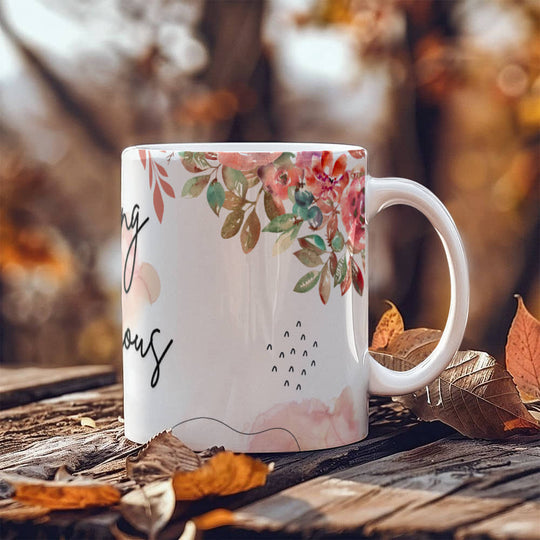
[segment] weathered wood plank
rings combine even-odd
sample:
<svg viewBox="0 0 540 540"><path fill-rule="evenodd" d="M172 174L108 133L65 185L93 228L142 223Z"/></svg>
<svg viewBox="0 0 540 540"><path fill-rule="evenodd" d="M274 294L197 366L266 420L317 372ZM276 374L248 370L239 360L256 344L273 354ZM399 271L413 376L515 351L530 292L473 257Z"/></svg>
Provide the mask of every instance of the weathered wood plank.
<svg viewBox="0 0 540 540"><path fill-rule="evenodd" d="M458 529L455 534L456 540L475 539L489 537L495 539L505 539L510 538L518 540L528 540L540 537L540 511L538 502L525 503L487 519Z"/></svg>
<svg viewBox="0 0 540 540"><path fill-rule="evenodd" d="M44 445L53 438L68 438L74 436L79 436L81 446L86 435L92 437L102 430L115 429L120 435L123 431L123 425L119 419L122 415L122 390L120 384L79 393L70 394L5 410L0 412L0 469L8 466L10 454L27 450L28 457L39 457L30 446L35 443L40 443ZM96 423L96 428L81 426L80 417L91 417ZM48 457L54 460L54 451Z"/></svg>
<svg viewBox="0 0 540 540"><path fill-rule="evenodd" d="M82 391L92 388L113 384L117 378L114 368L108 365L83 365L52 368L32 367L12 368L0 367L0 409L5 409L43 399L61 395L71 392Z"/></svg>
<svg viewBox="0 0 540 540"><path fill-rule="evenodd" d="M518 520L521 502L528 499L529 525L522 524L524 532L532 530L531 511L537 511L540 497L540 450L536 445L540 438L498 443L466 440L460 437L445 437L452 431L441 424L414 423L409 415L383 400L375 410L370 437L354 445L325 451L259 456L266 461L275 461L276 467L265 486L243 494L200 503L193 506L189 513L196 514L217 506L238 509L239 523L244 529L226 529L211 536L230 537L231 533L251 534L263 530L303 536L310 533L388 536L447 535L458 529L465 539L480 534L490 537L490 521L501 511ZM132 487L125 474L125 456L139 447L123 438L121 386L116 385L30 404L0 412L0 469L51 479L58 466L67 464L72 472L110 482L127 491ZM111 537L110 526L120 517L114 508L95 512L53 512L42 525L28 520L18 524L11 521L17 514L17 506L4 501L0 508L2 527L17 537L35 535L94 536ZM97 429L80 426L80 416L89 416L96 421ZM386 408L386 415L378 414Z"/></svg>
<svg viewBox="0 0 540 540"><path fill-rule="evenodd" d="M0 412L0 469L43 478L52 478L59 465L67 465L72 472L112 483L124 490L132 487L125 474L125 456L139 447L123 438L122 411L122 394L120 384L81 393L67 395L18 407ZM259 456L266 461L275 461L276 467L266 486L235 496L221 498L217 505L235 508L281 490L304 480L392 454L396 451L413 448L418 444L432 441L447 434L450 430L441 424L428 425L416 423L398 407L384 401L382 406L375 408L371 436L362 442L346 447L323 451ZM69 531L65 514L52 513L48 518L48 528L58 527L65 532ZM80 416L88 416L96 421L97 429L80 426ZM195 514L215 505L217 501L195 505L192 510ZM90 517L85 514L75 514L81 526ZM110 520L110 511L107 511L107 524ZM100 532L107 536L108 529ZM90 518L96 521L95 512ZM4 519L9 519L7 510ZM379 413L386 409L384 416ZM28 524L23 529L28 532Z"/></svg>
<svg viewBox="0 0 540 540"><path fill-rule="evenodd" d="M453 437L329 475L323 476L285 490L273 496L247 506L238 511L238 523L251 530L271 530L297 534L315 531L330 533L355 532L359 534L378 535L450 534L458 528L472 525L515 507L528 500L540 514L540 458L539 437L504 443L466 440L460 437Z"/></svg>

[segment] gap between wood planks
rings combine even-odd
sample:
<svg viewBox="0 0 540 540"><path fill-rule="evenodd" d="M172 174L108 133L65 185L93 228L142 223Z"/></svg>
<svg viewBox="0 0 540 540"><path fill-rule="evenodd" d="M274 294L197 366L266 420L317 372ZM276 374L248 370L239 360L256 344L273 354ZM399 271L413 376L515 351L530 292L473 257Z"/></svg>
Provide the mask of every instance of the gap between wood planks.
<svg viewBox="0 0 540 540"><path fill-rule="evenodd" d="M249 532L265 530L304 535L308 532L383 535L424 533L438 535L450 532L462 538L477 535L499 538L514 537L531 538L538 514L540 450L533 446L539 439L497 443L467 440L457 436L443 438L454 431L441 424L416 423L404 414L393 415L392 405L382 401L377 411L389 407L384 417L374 413L370 437L354 445L325 451L260 456L266 461L275 461L276 467L266 486L241 494L195 505L193 514L218 506L238 509L238 525L249 528ZM113 483L125 492L133 486L125 476L125 456L141 447L123 438L121 385L114 385L0 411L0 469L51 479L58 465L67 464L73 472ZM65 515L57 520L52 514L48 526L67 533L76 525L76 529L111 534L107 527L119 517L115 510L106 509L101 516L74 513L70 521ZM79 416L89 416L96 421L97 429L80 426ZM38 529L32 522L23 524L25 532L35 533ZM228 529L209 534L227 538ZM9 509L4 500L0 510L2 520L2 508Z"/></svg>
<svg viewBox="0 0 540 540"><path fill-rule="evenodd" d="M540 436L517 442L499 443L466 440L457 435L424 446L364 464L292 487L264 500L248 505L237 512L237 526L259 531L282 531L288 534L310 534L316 531L320 534L356 533L363 535L408 535L421 534L455 536L461 538L483 535L495 538L540 538L540 450L537 446ZM487 472L486 464L489 460L497 469L496 477Z"/></svg>
<svg viewBox="0 0 540 540"><path fill-rule="evenodd" d="M109 365L88 365L84 366L69 366L52 368L34 367L0 367L0 409L5 409L72 392L80 391L112 384L116 381L116 374L114 368Z"/></svg>
<svg viewBox="0 0 540 540"><path fill-rule="evenodd" d="M125 456L138 450L141 446L130 442L123 435L123 426L119 418L122 413L122 390L119 384L20 406L0 412L0 469L41 478L52 478L58 466L65 465L74 473L112 483L125 492L134 485L125 475ZM452 430L440 424L429 425L416 423L399 409L395 415L389 407L385 417L375 418L370 437L360 443L325 451L260 456L263 460L276 462L276 469L265 486L245 493L195 505L193 509L194 514L216 505L237 508L319 475L346 468L354 464L363 463L429 442L448 434ZM76 519L81 528L86 523L96 525L96 518L78 513ZM81 416L89 416L96 421L97 429L81 426L78 420ZM68 530L70 525L63 516L64 529ZM55 522L54 515L49 515L51 527ZM3 507L7 515L10 505Z"/></svg>

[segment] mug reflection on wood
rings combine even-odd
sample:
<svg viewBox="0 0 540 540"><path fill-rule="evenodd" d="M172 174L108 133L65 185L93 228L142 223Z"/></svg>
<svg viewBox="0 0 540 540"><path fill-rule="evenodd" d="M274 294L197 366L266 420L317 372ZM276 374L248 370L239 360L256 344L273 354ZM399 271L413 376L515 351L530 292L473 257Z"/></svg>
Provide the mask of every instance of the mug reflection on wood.
<svg viewBox="0 0 540 540"><path fill-rule="evenodd" d="M469 288L465 254L453 221L437 197L417 183L399 178L375 179L366 174L366 150L354 146L327 144L273 143L196 143L136 146L126 149L122 156L122 286L125 429L127 438L141 443L167 428L195 450L220 444L234 451L265 452L311 450L345 445L365 438L368 428L368 394L396 395L410 392L430 382L444 369L461 342L467 316ZM370 217L391 204L410 204L425 214L440 234L450 266L451 298L448 320L440 344L419 367L398 374L379 365L368 353L368 264L367 229Z"/></svg>

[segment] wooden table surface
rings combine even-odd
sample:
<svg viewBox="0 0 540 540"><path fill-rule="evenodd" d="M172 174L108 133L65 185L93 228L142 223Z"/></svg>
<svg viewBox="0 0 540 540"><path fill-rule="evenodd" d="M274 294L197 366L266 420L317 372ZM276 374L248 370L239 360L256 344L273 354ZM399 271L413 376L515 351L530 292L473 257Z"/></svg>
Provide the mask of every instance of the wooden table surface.
<svg viewBox="0 0 540 540"><path fill-rule="evenodd" d="M276 465L265 486L237 495L202 501L190 506L188 517L216 508L227 508L235 511L236 526L218 528L198 536L207 539L240 538L501 538L540 539L540 437L519 437L500 442L466 439L441 423L418 423L406 412L388 400L379 399L372 401L370 435L364 441L333 450L258 456ZM0 370L0 470L50 480L61 465L79 475L107 481L127 493L134 485L125 475L125 458L141 448L123 437L121 384L111 384L115 373L105 365L54 369ZM16 510L21 505L9 498L9 492L0 480L0 538L114 538L114 530L125 530L125 523L116 507L90 511L55 511L44 517L20 519ZM174 519L160 535L160 539L178 538L182 533L185 517ZM82 416L95 419L96 428L80 425Z"/></svg>

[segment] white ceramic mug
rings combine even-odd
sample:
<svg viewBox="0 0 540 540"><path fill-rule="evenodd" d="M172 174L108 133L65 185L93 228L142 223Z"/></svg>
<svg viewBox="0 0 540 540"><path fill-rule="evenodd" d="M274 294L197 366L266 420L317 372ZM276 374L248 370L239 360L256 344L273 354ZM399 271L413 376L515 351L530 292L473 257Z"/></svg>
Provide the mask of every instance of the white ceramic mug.
<svg viewBox="0 0 540 540"><path fill-rule="evenodd" d="M220 445L235 451L265 452L311 450L345 445L365 438L368 430L368 394L401 395L421 388L439 375L460 345L467 319L469 291L466 259L457 229L442 203L429 191L413 181L397 178L373 178L366 174L366 150L356 146L326 144L274 143L188 143L137 146L126 149L122 156L122 257L125 436L141 443L168 427L194 450ZM407 372L394 372L378 364L368 353L368 254L366 229L370 219L383 208L397 204L412 205L428 218L442 238L450 270L451 298L447 323L438 346L422 364Z"/></svg>

